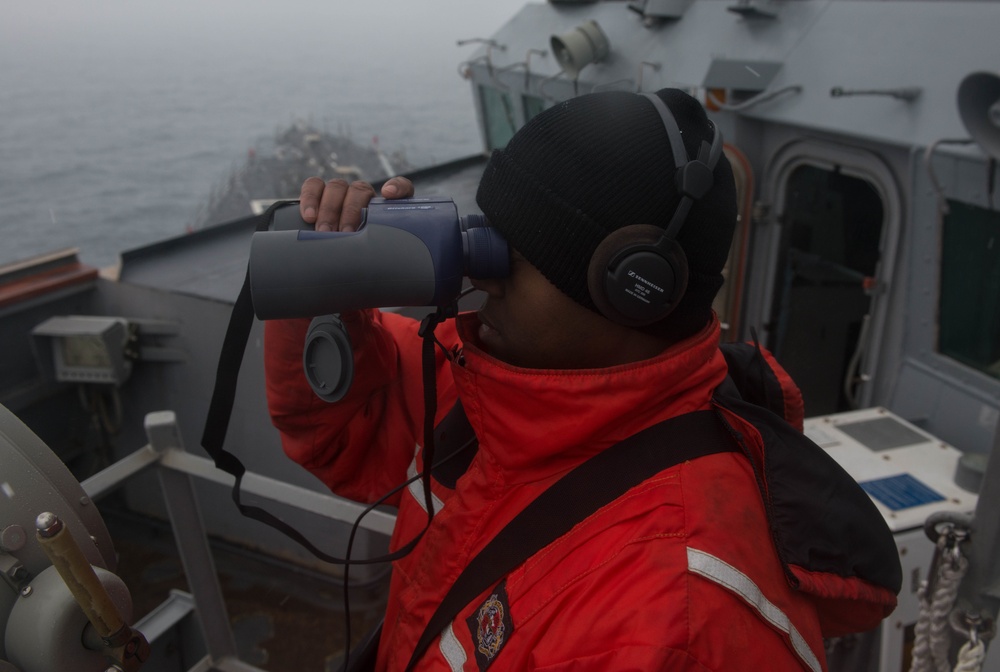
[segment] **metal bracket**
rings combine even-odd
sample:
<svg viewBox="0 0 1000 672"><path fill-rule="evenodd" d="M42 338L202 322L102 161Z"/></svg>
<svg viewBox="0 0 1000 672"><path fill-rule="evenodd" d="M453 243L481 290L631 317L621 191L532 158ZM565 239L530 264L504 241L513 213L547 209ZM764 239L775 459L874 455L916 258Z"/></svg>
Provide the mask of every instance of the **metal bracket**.
<svg viewBox="0 0 1000 672"><path fill-rule="evenodd" d="M0 573L7 584L16 592L20 592L23 587L30 583L32 575L17 558L4 553L0 555Z"/></svg>

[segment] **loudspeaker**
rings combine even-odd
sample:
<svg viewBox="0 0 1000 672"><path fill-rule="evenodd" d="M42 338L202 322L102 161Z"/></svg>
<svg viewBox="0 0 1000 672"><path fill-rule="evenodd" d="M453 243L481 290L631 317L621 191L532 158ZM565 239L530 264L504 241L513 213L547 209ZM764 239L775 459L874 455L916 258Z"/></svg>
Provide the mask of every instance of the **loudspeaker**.
<svg viewBox="0 0 1000 672"><path fill-rule="evenodd" d="M714 183L713 172L723 150L722 133L710 122L713 132L712 143L703 142L695 159L689 159L677 122L664 102L655 94L639 94L651 101L661 118L669 140L675 167L675 187L682 196L666 227L644 224L629 225L615 231L604 239L595 251L588 267L588 287L592 300L603 315L614 322L631 327L645 326L664 319L680 303L688 284L688 266L685 254L676 239L693 204L708 193Z"/></svg>
<svg viewBox="0 0 1000 672"><path fill-rule="evenodd" d="M986 153L995 158L1000 158L1000 75L987 72L978 72L966 76L959 86L957 100L959 112L963 123L973 139L983 148Z"/></svg>
<svg viewBox="0 0 1000 672"><path fill-rule="evenodd" d="M603 61L609 54L609 42L606 36L599 26L596 21L590 20L563 34L551 36L550 43L553 54L570 79L576 79L583 68L588 64Z"/></svg>

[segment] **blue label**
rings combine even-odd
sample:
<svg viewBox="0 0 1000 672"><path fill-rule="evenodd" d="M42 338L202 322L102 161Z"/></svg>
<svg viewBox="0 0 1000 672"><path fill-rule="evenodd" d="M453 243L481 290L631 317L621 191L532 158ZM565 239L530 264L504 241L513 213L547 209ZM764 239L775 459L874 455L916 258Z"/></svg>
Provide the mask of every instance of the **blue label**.
<svg viewBox="0 0 1000 672"><path fill-rule="evenodd" d="M861 487L872 497L893 511L905 509L945 500L945 497L909 474L903 474L895 476L873 480L860 483Z"/></svg>

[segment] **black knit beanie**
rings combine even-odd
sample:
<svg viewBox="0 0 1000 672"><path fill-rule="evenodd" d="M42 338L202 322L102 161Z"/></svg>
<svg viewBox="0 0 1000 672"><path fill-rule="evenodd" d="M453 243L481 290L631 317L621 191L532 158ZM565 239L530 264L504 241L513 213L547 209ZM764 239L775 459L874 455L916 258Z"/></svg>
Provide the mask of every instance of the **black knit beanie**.
<svg viewBox="0 0 1000 672"><path fill-rule="evenodd" d="M653 224L665 228L679 202L673 156L663 122L651 101L637 94L617 91L589 94L567 100L538 114L520 129L503 150L494 150L479 185L476 201L491 224L504 234L509 243L561 291L585 307L598 311L589 294L587 279L589 261L599 243L613 231L631 224ZM689 264L689 284L682 300L666 319L641 329L675 341L699 330L710 320L712 302L723 281L721 272L728 255L737 215L735 185L730 164L723 154L714 170L713 188L693 206L677 238ZM656 93L670 109L679 126L689 157L695 157L702 142L712 142L712 129L701 103L678 89L664 89Z"/></svg>

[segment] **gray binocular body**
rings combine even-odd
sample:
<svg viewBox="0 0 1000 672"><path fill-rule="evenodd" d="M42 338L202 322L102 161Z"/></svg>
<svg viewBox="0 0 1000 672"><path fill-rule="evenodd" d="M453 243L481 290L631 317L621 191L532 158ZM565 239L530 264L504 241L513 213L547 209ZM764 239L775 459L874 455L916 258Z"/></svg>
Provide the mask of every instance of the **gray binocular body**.
<svg viewBox="0 0 1000 672"><path fill-rule="evenodd" d="M452 199L373 199L365 210L362 225L355 232L317 232L301 219L297 202L275 209L271 230L254 233L251 244L249 270L253 309L259 319L302 318L367 308L415 306L447 306L456 300L461 291L463 277L486 279L507 277L509 270L509 255L505 238L480 215L459 216Z"/></svg>

